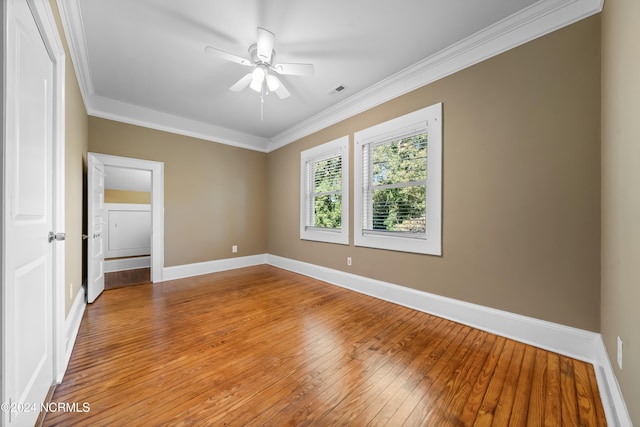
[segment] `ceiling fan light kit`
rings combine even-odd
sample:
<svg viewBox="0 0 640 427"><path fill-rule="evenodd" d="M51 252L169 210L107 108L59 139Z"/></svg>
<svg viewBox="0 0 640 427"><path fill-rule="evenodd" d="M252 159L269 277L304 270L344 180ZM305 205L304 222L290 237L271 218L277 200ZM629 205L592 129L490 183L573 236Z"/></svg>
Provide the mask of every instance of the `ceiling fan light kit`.
<svg viewBox="0 0 640 427"><path fill-rule="evenodd" d="M263 84L265 77L267 73L266 68L263 64L258 64L254 69L252 73L252 80L250 84L251 89L257 92L262 92Z"/></svg>
<svg viewBox="0 0 640 427"><path fill-rule="evenodd" d="M205 51L222 59L245 66L253 67L252 71L244 76L230 87L230 91L239 92L248 87L264 96L273 91L281 99L285 99L292 95L276 75L308 76L314 74L314 66L310 64L300 64L292 63L274 64L275 52L273 48L275 43L275 35L266 29L257 27L257 42L249 46L250 59L246 59L228 52L209 46L205 47Z"/></svg>
<svg viewBox="0 0 640 427"><path fill-rule="evenodd" d="M273 75L268 74L267 73L266 78L267 85L270 91L274 92L278 90L281 86L281 84L278 78Z"/></svg>

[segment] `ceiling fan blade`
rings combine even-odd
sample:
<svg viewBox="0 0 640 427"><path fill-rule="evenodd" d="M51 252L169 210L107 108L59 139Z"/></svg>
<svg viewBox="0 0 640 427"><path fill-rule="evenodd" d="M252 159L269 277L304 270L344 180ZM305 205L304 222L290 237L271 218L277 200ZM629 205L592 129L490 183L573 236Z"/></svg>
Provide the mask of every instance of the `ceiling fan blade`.
<svg viewBox="0 0 640 427"><path fill-rule="evenodd" d="M284 63L283 63L281 64L277 64L272 67L273 70L282 75L287 75L308 76L313 75L315 70L314 66L311 64Z"/></svg>
<svg viewBox="0 0 640 427"><path fill-rule="evenodd" d="M205 52L213 55L225 60L229 61L243 65L248 66L252 65L250 60L241 57L210 46L205 47Z"/></svg>
<svg viewBox="0 0 640 427"><path fill-rule="evenodd" d="M271 32L263 28L257 27L257 54L258 58L264 62L269 63L271 62L273 49L275 41L275 35Z"/></svg>
<svg viewBox="0 0 640 427"><path fill-rule="evenodd" d="M246 88L251 83L252 79L252 73L248 73L234 84L230 88L231 91L239 92Z"/></svg>

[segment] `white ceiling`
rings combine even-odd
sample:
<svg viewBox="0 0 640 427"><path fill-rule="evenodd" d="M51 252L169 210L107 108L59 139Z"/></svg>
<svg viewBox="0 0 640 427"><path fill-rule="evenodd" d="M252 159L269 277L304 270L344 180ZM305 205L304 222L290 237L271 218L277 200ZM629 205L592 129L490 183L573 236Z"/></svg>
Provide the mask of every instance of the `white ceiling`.
<svg viewBox="0 0 640 427"><path fill-rule="evenodd" d="M217 0L58 0L77 75L89 114L263 151L271 150L415 88L597 12L602 9L602 0L371 0ZM275 33L275 62L313 63L316 69L313 77L280 76L292 96L281 101L274 93L265 97L262 120L260 95L248 88L241 92L232 92L227 89L251 69L207 54L203 49L208 45L248 58L247 48L256 41L256 28L260 26ZM348 89L338 94L328 95L329 90L344 84Z"/></svg>

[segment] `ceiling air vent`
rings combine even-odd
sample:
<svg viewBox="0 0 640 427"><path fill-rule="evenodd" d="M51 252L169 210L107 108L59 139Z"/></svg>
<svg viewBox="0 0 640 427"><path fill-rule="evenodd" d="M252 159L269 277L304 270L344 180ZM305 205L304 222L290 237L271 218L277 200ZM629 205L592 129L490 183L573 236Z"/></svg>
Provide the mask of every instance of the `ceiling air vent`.
<svg viewBox="0 0 640 427"><path fill-rule="evenodd" d="M334 95L339 93L347 89L347 86L341 84L341 85L338 86L330 90L327 94L330 95Z"/></svg>

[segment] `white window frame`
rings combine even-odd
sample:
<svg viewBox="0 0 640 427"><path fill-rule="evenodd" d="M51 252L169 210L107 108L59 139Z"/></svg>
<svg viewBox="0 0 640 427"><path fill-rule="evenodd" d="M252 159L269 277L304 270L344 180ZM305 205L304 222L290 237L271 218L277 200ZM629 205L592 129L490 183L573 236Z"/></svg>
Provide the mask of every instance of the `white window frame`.
<svg viewBox="0 0 640 427"><path fill-rule="evenodd" d="M354 245L358 246L442 256L442 102L357 132L354 136ZM409 134L414 129L426 128L428 133L428 146L426 193L426 231L422 238L409 237L400 233L373 233L364 231L366 225L363 217L365 208L364 197L366 192L364 170L369 170L363 166L363 149L370 144L387 140Z"/></svg>
<svg viewBox="0 0 640 427"><path fill-rule="evenodd" d="M349 244L349 136L344 136L334 140L301 152L300 177L300 239L340 244ZM309 195L307 190L311 186L308 181L307 166L309 163L333 155L340 155L342 160L341 169L342 174L341 189L342 208L341 217L341 229L327 229L308 226L308 218L314 214L308 211L310 204L308 201Z"/></svg>

